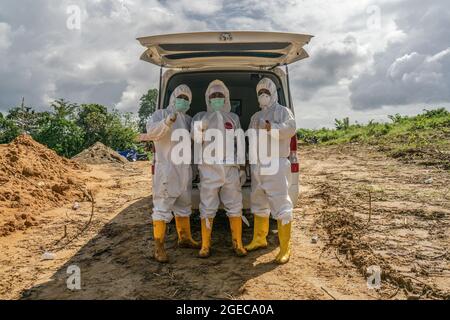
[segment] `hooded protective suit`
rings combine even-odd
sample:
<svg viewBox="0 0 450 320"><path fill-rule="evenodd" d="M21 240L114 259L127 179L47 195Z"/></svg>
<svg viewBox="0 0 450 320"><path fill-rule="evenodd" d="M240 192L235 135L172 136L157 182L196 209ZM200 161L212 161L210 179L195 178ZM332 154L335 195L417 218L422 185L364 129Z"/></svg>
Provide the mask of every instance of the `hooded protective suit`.
<svg viewBox="0 0 450 320"><path fill-rule="evenodd" d="M176 112L175 107L175 99L181 94L186 95L192 102L192 93L188 86L184 85L180 85L175 89L170 98L168 108L157 110L151 117L147 124L147 135L150 140L154 141L155 149L155 174L153 178L153 203L154 205L152 217L153 221L162 221L169 223L172 219L172 210L176 217L189 217L191 213L192 171L190 164L173 164L171 157L171 152L173 148L178 142L171 142L171 135L174 130L179 129L183 129L190 130L191 122L191 117L185 114L187 110L183 112ZM176 117L175 123L169 119L176 113Z"/></svg>
<svg viewBox="0 0 450 320"><path fill-rule="evenodd" d="M278 104L278 98L276 86L270 79L264 78L257 85L257 95L263 88L271 94L263 93L257 97L262 110L254 114L250 123L249 129L262 129L257 131L258 147L262 134L266 135L269 142L278 142L278 154L269 152L269 160L278 164L278 170L271 174L263 173L263 164L259 161L251 166L252 176L251 207L254 217L254 233L252 242L244 248L249 251L267 247L267 237L269 230L269 219L270 213L277 221L280 250L275 259L276 262L282 264L288 262L290 257L290 245L292 213L293 206L288 192L291 181L290 163L288 158L290 151L290 141L296 130L294 117L291 111L285 107Z"/></svg>
<svg viewBox="0 0 450 320"><path fill-rule="evenodd" d="M223 141L224 155L223 159L219 159L224 163L207 164L208 159L203 159L203 163L198 165L200 177L200 206L199 206L201 218L214 218L219 207L221 199L224 206L228 217L242 217L242 199L239 164L226 164L226 147ZM213 142L204 140L204 131L199 134L196 124L201 123L204 130L213 129L219 130L225 138L225 133L226 129L241 129L239 118L236 114L230 112L231 108L229 91L222 81L218 80L214 80L208 87L205 94L205 98L207 106L207 111L199 113L193 117L191 133L194 139L201 136L201 142L204 150ZM216 92L221 92L225 97L225 103L223 107L220 111L213 111L209 97Z"/></svg>
<svg viewBox="0 0 450 320"><path fill-rule="evenodd" d="M214 155L209 159L201 157L202 162L198 166L200 177L200 206L202 245L199 256L206 259L210 254L212 225L221 200L223 204L229 219L232 238L233 249L238 256L243 256L247 254L242 243L242 197L239 166L234 158L236 145L233 143L226 145L226 129L240 129L239 117L235 114L230 112L231 108L229 91L222 81L214 80L208 87L205 94L207 112L198 113L193 120L191 132L196 143L200 143L205 151L211 146L215 147ZM224 97L224 104L212 105L215 98L209 99L213 93L221 93ZM222 134L222 141L214 137L208 137L214 129ZM233 159L227 157L227 148L232 150ZM217 149L222 149L224 154L217 153ZM222 102L222 98L216 98ZM200 128L196 125L200 123Z"/></svg>
<svg viewBox="0 0 450 320"><path fill-rule="evenodd" d="M267 89L270 93L270 98L265 101L266 105L260 105L262 110L254 114L251 119L249 129L265 129L266 121L270 122L271 130L268 135L268 140L278 138L278 155L279 159L272 159L279 161L279 169L277 173L272 175L267 175L261 174L261 163L251 165L252 177L251 207L253 214L263 217L267 217L271 214L274 219L281 220L286 224L292 220L292 212L293 206L288 192L291 181L291 165L288 159L290 152L290 143L291 139L296 133L296 126L295 119L291 111L287 108L278 104L278 96L276 86L274 82L267 78L263 78L258 84L256 89L257 93L262 89ZM278 129L278 137L275 136L274 129Z"/></svg>

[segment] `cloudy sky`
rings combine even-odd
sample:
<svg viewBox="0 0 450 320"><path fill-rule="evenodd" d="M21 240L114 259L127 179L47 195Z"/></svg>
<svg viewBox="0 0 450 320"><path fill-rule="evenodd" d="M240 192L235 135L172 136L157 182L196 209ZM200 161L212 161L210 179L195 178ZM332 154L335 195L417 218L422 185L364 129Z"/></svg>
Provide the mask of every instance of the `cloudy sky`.
<svg viewBox="0 0 450 320"><path fill-rule="evenodd" d="M311 128L333 125L334 119L349 116L352 121L385 120L388 113L415 114L426 108L437 106L450 107L450 6L447 0L338 0L260 1L256 0L221 1L187 0L176 1L136 0L1 0L0 5L0 112L19 104L23 95L27 104L44 110L51 100L62 97L77 103L95 102L117 107L121 110L137 112L138 99L149 87L157 87L158 68L138 59L143 50L135 39L139 36L192 31L225 30L252 30L281 31L312 34L316 37L306 48L312 57L291 66L291 83L299 126ZM79 29L72 18L78 7L81 19Z"/></svg>

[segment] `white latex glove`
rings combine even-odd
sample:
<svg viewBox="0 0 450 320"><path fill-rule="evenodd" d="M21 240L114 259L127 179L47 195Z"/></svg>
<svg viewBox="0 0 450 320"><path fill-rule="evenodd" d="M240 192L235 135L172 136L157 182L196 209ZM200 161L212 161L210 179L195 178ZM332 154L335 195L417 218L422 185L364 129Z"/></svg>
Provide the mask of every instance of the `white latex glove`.
<svg viewBox="0 0 450 320"><path fill-rule="evenodd" d="M269 130L271 129L270 122L266 122L266 120L262 119L259 122L259 128L262 129Z"/></svg>
<svg viewBox="0 0 450 320"><path fill-rule="evenodd" d="M201 129L203 132L207 130L209 125L209 121L205 119L203 121L202 119L201 125Z"/></svg>
<svg viewBox="0 0 450 320"><path fill-rule="evenodd" d="M167 125L171 125L175 122L177 118L177 114L176 113L172 113L170 114L166 117L165 122Z"/></svg>

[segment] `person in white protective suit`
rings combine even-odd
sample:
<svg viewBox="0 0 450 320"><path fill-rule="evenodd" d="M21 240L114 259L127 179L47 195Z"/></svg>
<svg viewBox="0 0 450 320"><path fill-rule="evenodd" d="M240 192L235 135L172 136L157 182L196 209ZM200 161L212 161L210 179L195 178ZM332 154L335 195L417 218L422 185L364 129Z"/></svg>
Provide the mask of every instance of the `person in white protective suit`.
<svg viewBox="0 0 450 320"><path fill-rule="evenodd" d="M275 151L275 156L269 153L269 160L278 162L278 171L274 174L263 173L261 161L251 165L252 186L251 191L251 209L254 216L254 231L253 240L245 248L249 251L267 247L267 237L269 229L269 216L277 220L280 249L275 261L279 263L287 263L290 256L290 240L293 205L288 192L291 181L291 165L289 159L291 138L296 134L296 126L295 119L291 111L278 103L277 89L275 83L268 78L263 78L258 84L256 88L259 103L261 110L254 114L251 119L249 129L256 129L258 140L263 133L267 136L268 143L278 142L278 155ZM271 139L278 139L272 142Z"/></svg>
<svg viewBox="0 0 450 320"><path fill-rule="evenodd" d="M242 244L242 197L240 177L240 168L235 159L231 163L226 161L225 156L216 163L202 157L202 162L198 166L200 181L199 189L200 193L200 206L202 244L199 256L205 258L210 255L213 221L220 204L221 199L229 219L232 237L233 249L238 256L243 256L247 253ZM204 151L211 146L214 140L215 146L224 146L226 141L216 141L209 136L214 131L220 131L225 140L225 133L227 129L235 130L241 128L239 118L236 114L230 112L231 108L229 90L221 80L214 80L209 85L206 91L205 96L207 111L198 113L193 119L191 133L195 142L201 145ZM233 142L232 146L234 155L237 148Z"/></svg>
<svg viewBox="0 0 450 320"><path fill-rule="evenodd" d="M147 123L147 139L154 141L155 149L155 173L153 179L153 202L154 206L152 216L155 247L154 258L160 262L167 262L168 260L164 245L166 226L172 219L172 211L175 216L176 227L178 235L178 243L180 247L199 248L200 244L192 239L190 225L192 182L192 172L190 163L175 164L171 158L171 151L178 142L171 141L172 132L177 129L184 129L189 133L191 122L191 117L185 114L189 109L192 98L191 90L185 84L176 87L170 98L168 108L157 110ZM188 144L192 143L189 138Z"/></svg>

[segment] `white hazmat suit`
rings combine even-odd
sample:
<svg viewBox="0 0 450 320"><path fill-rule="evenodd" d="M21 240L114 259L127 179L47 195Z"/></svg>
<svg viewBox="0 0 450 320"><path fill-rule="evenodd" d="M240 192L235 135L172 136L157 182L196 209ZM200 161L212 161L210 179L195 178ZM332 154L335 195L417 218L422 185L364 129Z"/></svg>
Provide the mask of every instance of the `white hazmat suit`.
<svg viewBox="0 0 450 320"><path fill-rule="evenodd" d="M288 159L290 152L290 146L291 138L296 134L296 126L295 119L291 111L287 108L278 104L278 96L276 86L272 80L265 78L257 84L257 93L262 89L267 89L270 93L270 98L265 106L259 106L263 109L253 115L250 122L249 129L264 129L267 120L271 126L271 130L278 129L278 141L276 141L279 147L278 154L279 159L271 159L279 161L279 169L277 173L272 175L261 174L261 163L251 165L252 176L251 208L253 213L260 216L268 216L271 214L274 219L289 222L292 220L292 212L293 206L288 192L291 181L291 165ZM268 140L277 138L269 133Z"/></svg>
<svg viewBox="0 0 450 320"><path fill-rule="evenodd" d="M258 84L256 89L261 110L254 114L251 119L249 129L257 129L258 142L262 134L266 134L269 146L274 141L278 147L278 152L273 155L269 153L270 160L278 163L278 171L274 174L263 173L264 165L259 162L251 165L252 186L251 197L251 209L254 215L254 233L252 242L244 248L250 251L267 247L267 237L269 229L269 216L277 220L280 251L275 260L280 264L288 262L290 255L290 244L291 226L293 205L289 195L289 189L291 182L291 164L289 160L291 138L296 134L296 126L295 119L291 111L278 103L278 97L276 85L273 81L264 77Z"/></svg>
<svg viewBox="0 0 450 320"><path fill-rule="evenodd" d="M242 199L239 164L225 164L225 155L222 163L210 164L206 163L208 159L203 159L203 163L198 165L200 177L200 210L201 218L214 218L219 207L221 199L228 217L242 217ZM195 136L195 131L199 129L194 124L200 122L205 130L214 129L219 130L225 138L225 129L241 129L239 118L237 115L231 112L230 97L227 87L219 80L214 80L209 86L205 94L207 108L207 112L201 112L193 117L191 133ZM225 95L225 104L221 111L214 111L211 107L209 96L215 92L219 92ZM213 142L203 140L203 150ZM203 134L199 133L198 136Z"/></svg>
<svg viewBox="0 0 450 320"><path fill-rule="evenodd" d="M192 183L192 171L190 163L180 163L179 159L172 159L172 151L178 142L172 140L172 134L174 130L184 130L188 139L184 142L191 144L189 133L192 118L186 114L192 100L191 90L185 85L179 85L170 96L169 106L165 109L156 110L147 124L147 137L155 143L155 173L153 177L153 212L152 217L155 249L154 256L157 261L162 262L168 261L164 246L164 242L166 231L166 224L173 220L172 211L175 216L179 247L200 248L200 244L192 239L190 227ZM179 154L174 151L174 155Z"/></svg>
<svg viewBox="0 0 450 320"><path fill-rule="evenodd" d="M236 114L230 112L231 108L229 90L221 80L214 80L208 87L205 94L207 112L201 112L194 116L191 131L195 143L200 143L205 151L212 146L223 146L223 154L214 153L211 159L203 158L198 167L200 178L199 190L200 194L200 209L202 232L202 247L198 256L205 258L210 255L212 224L221 200L223 204L229 219L232 237L233 249L238 256L247 255L242 243L242 197L239 165L235 162L236 158L228 159L226 150L229 146L225 144L226 130L235 130L241 128L239 118ZM210 97L214 94L221 94L223 103L217 106L213 105L214 98ZM223 140L213 140L210 134L214 130L222 133ZM235 143L231 143L232 155L236 155ZM218 162L211 163L212 159Z"/></svg>
<svg viewBox="0 0 450 320"><path fill-rule="evenodd" d="M191 164L173 164L171 157L172 148L178 143L171 141L171 135L174 130L181 129L190 130L191 122L191 117L183 112L176 112L174 105L176 96L183 94L189 97L189 101L192 101L192 93L188 86L184 85L180 85L175 89L170 98L169 104L167 108L158 110L153 114L147 124L147 135L150 140L154 141L155 151L155 174L153 178L153 201L154 205L152 217L153 221L161 220L168 223L173 219L172 212L177 216L187 217L191 215L192 172ZM176 121L171 124L170 117L176 113L177 115Z"/></svg>

